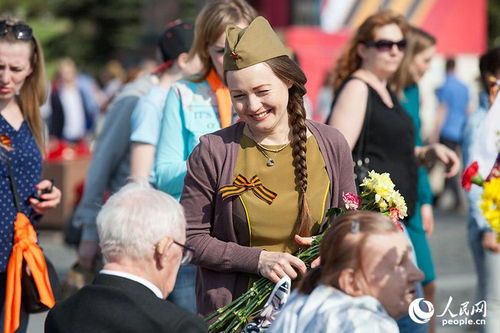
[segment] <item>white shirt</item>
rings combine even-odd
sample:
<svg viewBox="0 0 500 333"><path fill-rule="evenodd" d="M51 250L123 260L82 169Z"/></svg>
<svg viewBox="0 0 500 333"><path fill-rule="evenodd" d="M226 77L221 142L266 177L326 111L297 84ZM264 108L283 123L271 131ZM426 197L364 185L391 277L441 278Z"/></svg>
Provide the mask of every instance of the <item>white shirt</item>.
<svg viewBox="0 0 500 333"><path fill-rule="evenodd" d="M143 285L152 291L158 298L163 299L164 299L163 295L159 288L149 281L136 275L124 272L112 270L106 270L104 269L99 272L100 274L104 274L116 276L128 279L134 281Z"/></svg>
<svg viewBox="0 0 500 333"><path fill-rule="evenodd" d="M322 333L399 333L397 323L386 312L378 300L370 296L352 297L332 287L321 284L313 290L310 295L304 295L294 291L277 318L266 332L271 333L307 333L311 332Z"/></svg>
<svg viewBox="0 0 500 333"><path fill-rule="evenodd" d="M60 98L64 114L64 119L63 136L69 140L78 140L85 136L86 130L86 125L85 112L82 98L78 89L73 87L69 88L67 87L62 87L60 91Z"/></svg>

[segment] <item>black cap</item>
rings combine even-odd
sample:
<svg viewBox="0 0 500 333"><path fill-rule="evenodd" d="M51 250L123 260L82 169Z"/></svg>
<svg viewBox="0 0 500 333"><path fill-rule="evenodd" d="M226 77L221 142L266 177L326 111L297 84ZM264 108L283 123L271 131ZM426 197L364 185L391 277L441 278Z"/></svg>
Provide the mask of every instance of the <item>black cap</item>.
<svg viewBox="0 0 500 333"><path fill-rule="evenodd" d="M188 22L179 19L167 24L167 29L162 34L159 39L158 44L164 62L174 61L181 53L188 52L191 47L194 36L193 25L189 22Z"/></svg>

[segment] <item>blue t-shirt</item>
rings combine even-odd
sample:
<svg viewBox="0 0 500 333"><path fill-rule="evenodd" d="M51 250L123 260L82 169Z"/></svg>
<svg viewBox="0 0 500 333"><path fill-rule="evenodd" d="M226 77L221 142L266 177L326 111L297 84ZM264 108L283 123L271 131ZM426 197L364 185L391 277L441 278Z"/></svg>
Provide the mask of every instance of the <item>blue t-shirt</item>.
<svg viewBox="0 0 500 333"><path fill-rule="evenodd" d="M41 180L42 160L41 154L29 128L25 120L17 131L0 115L0 134L8 135L11 140L12 151L7 152L1 148L3 153L0 157L0 272L5 272L12 248L13 242L13 224L15 220L17 212L11 187L8 169L4 158L8 158L13 168L14 175L21 204L21 210L29 217L33 216L33 211L29 203L28 198L35 193L35 186Z"/></svg>
<svg viewBox="0 0 500 333"><path fill-rule="evenodd" d="M144 143L156 146L159 139L161 122L163 114L163 110L168 90L153 85L147 94L140 98L131 116L131 130L130 141L133 142ZM152 185L156 182L156 178L154 168L150 172L149 181Z"/></svg>
<svg viewBox="0 0 500 333"><path fill-rule="evenodd" d="M140 98L131 116L131 134L130 138L131 142L137 142L149 144L156 146L159 138L160 128L164 105L168 92L169 91L157 86L153 86L146 95Z"/></svg>
<svg viewBox="0 0 500 333"><path fill-rule="evenodd" d="M439 102L447 107L447 112L446 117L440 132L440 136L443 138L457 143L461 141L462 132L467 116L467 110L469 103L469 94L467 86L456 78L453 74L447 74L444 84L439 88L438 88L436 92Z"/></svg>

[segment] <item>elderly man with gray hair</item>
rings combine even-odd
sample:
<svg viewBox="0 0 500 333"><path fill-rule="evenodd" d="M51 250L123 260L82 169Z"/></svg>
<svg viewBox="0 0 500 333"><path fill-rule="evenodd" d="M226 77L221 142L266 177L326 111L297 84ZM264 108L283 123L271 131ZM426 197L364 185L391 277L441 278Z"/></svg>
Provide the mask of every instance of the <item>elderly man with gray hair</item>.
<svg viewBox="0 0 500 333"><path fill-rule="evenodd" d="M45 325L45 332L51 333L68 332L90 333L133 332L180 332L184 333L208 331L202 319L164 299L173 290L179 266L189 262L193 250L185 245L185 220L183 210L179 203L167 194L153 189L147 184L130 183L109 198L97 217L97 225L102 253L106 263L92 284L81 289L74 295L57 305L49 312Z"/></svg>

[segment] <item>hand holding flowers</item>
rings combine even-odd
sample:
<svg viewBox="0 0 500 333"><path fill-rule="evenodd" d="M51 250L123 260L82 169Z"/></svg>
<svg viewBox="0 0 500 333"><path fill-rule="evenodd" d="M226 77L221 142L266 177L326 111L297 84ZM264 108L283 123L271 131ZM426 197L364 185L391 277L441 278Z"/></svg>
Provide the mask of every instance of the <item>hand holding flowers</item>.
<svg viewBox="0 0 500 333"><path fill-rule="evenodd" d="M205 318L207 322L213 321L209 328L209 332L236 332L247 322L249 317L254 316L259 313L261 307L270 294L276 281L285 274L293 278L297 276L296 270L303 273L306 267L310 268L319 264L319 250L321 241L325 232L319 235L311 237L305 237L295 236L295 241L300 245L308 248L300 251L293 256L285 253L268 252L262 251L262 265L259 259L259 271L263 277L253 284L249 290L231 303ZM327 212L327 216L337 216L352 210L365 210L376 211L388 216L402 230L399 220L407 216L407 208L403 196L397 191L388 173L379 174L372 170L361 184L363 189L360 197L353 193L343 193L344 207L332 208Z"/></svg>
<svg viewBox="0 0 500 333"><path fill-rule="evenodd" d="M484 190L481 198L482 200L479 204L485 218L490 225L492 232L496 234L496 243L500 244L500 152L493 167L485 181L478 172L479 167L477 162L473 162L465 171L462 178L462 185L467 192L471 189L471 184L475 184L484 188ZM494 246L491 241L493 236L489 234L483 237L483 245L489 249L496 252L500 252L500 246Z"/></svg>

